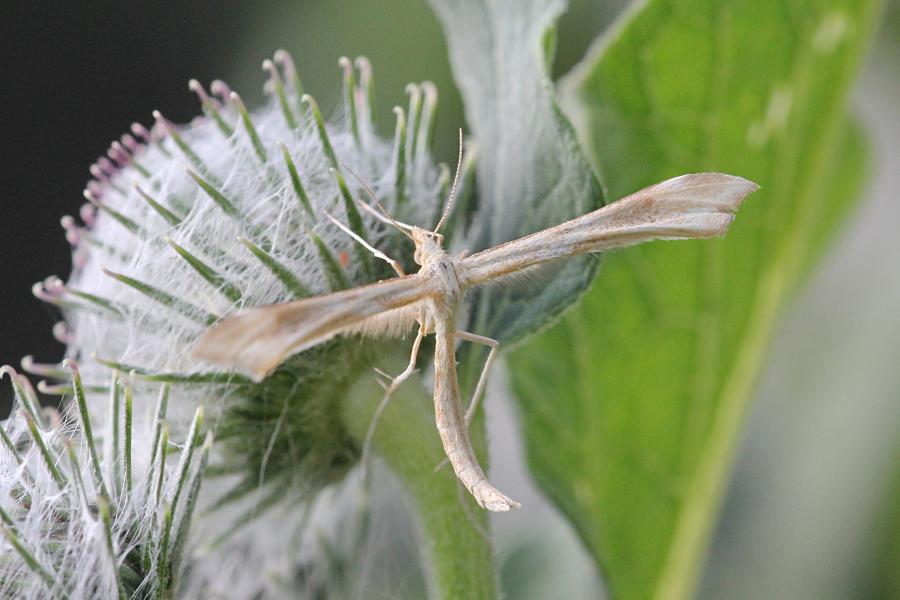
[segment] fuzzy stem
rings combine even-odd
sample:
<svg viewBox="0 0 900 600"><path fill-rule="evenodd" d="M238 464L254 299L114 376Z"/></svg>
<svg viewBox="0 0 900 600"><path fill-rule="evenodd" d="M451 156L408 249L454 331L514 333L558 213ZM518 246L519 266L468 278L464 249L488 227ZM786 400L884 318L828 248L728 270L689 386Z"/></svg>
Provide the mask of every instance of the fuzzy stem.
<svg viewBox="0 0 900 600"><path fill-rule="evenodd" d="M99 455L97 451L84 389L82 385L82 381L80 372L73 362L63 363L68 364L72 371L72 379L74 391L81 419L81 423L84 439L86 440L93 472L99 491L102 496L108 497L109 495L103 476Z"/></svg>
<svg viewBox="0 0 900 600"><path fill-rule="evenodd" d="M132 490L132 453L133 407L133 375L126 384L125 391L124 420L124 477L125 493L130 497Z"/></svg>
<svg viewBox="0 0 900 600"><path fill-rule="evenodd" d="M21 465L23 462L22 456L1 424L0 425L0 440L2 440L3 444L13 456L18 464Z"/></svg>
<svg viewBox="0 0 900 600"><path fill-rule="evenodd" d="M36 422L29 412L24 413L25 420L33 441L38 448L42 459L47 469L54 481L61 490L65 487L66 481L58 469Z"/></svg>
<svg viewBox="0 0 900 600"><path fill-rule="evenodd" d="M114 489L117 497L121 495L122 482L118 472L118 466L117 461L121 451L120 444L121 412L121 408L118 379L118 371L114 369L111 376L110 391L110 425L111 431L110 440L112 448L111 456L108 458L110 466L110 479L113 483Z"/></svg>
<svg viewBox="0 0 900 600"><path fill-rule="evenodd" d="M432 598L444 600L452 598L491 599L497 595L491 544L485 536L487 516L461 488L450 468L435 471L435 467L445 458L435 426L433 411L418 378L412 377L397 391L379 421L373 441L373 449L405 484L419 517L423 560L429 580ZM371 379L365 377L347 397L351 399L345 410L345 420L349 430L360 444L364 441L373 414L382 397L380 389L373 385Z"/></svg>

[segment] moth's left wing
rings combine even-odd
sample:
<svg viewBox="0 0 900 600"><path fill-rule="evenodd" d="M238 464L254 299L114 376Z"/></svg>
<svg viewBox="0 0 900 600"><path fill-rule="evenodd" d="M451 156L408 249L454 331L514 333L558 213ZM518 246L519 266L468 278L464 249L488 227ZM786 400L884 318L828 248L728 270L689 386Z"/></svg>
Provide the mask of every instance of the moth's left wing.
<svg viewBox="0 0 900 600"><path fill-rule="evenodd" d="M746 196L758 188L755 183L739 177L718 173L700 173L680 176L649 187L585 215L556 226L475 254L458 262L458 272L464 285L477 285L515 274L560 258L632 245L655 239L707 238L724 235L737 209Z"/></svg>
<svg viewBox="0 0 900 600"><path fill-rule="evenodd" d="M193 352L195 358L227 367L240 369L259 381L289 356L319 344L339 334L356 332L373 335L386 333L395 335L409 328L415 321L422 304L435 292L429 278L416 274L334 293L285 303L252 308L224 318L207 330L198 341Z"/></svg>

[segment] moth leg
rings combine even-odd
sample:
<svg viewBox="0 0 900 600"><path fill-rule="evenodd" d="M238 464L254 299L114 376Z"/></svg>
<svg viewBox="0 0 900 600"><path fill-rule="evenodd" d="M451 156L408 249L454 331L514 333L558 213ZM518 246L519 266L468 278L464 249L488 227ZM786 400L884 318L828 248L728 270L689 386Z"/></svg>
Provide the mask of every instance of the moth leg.
<svg viewBox="0 0 900 600"><path fill-rule="evenodd" d="M329 214L325 216L332 221L337 227L370 252L376 257L388 263L400 277L406 275L400 263L375 248L369 244L363 239L339 221Z"/></svg>
<svg viewBox="0 0 900 600"><path fill-rule="evenodd" d="M366 464L377 424L391 397L394 392L415 370L415 366L420 346L425 334L426 329L424 324L420 324L417 334L412 346L409 363L402 373L392 378L388 377L390 384L385 387L385 393L371 420L364 440L362 452L362 458L363 464ZM378 373L385 376L382 372Z"/></svg>
<svg viewBox="0 0 900 600"><path fill-rule="evenodd" d="M491 348L482 370L479 380L472 398L465 414L465 422L467 427L469 427L476 411L479 403L484 391L488 375L499 348L499 341L490 338L462 331L456 331L456 337L462 340L473 342L488 346ZM445 458L435 467L434 471L438 472L450 462Z"/></svg>
<svg viewBox="0 0 900 600"><path fill-rule="evenodd" d="M466 411L465 416L466 426L470 425L482 397L489 373L499 348L499 342L494 339L463 331L456 331L456 337L462 340L468 341L484 345L490 347L489 353L486 359L478 382L471 401Z"/></svg>

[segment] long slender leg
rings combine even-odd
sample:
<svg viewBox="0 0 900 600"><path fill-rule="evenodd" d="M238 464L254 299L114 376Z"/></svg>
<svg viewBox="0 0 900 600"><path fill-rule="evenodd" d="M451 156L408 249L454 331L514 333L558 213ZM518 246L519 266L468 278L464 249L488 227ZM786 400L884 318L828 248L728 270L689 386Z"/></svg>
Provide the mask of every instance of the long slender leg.
<svg viewBox="0 0 900 600"><path fill-rule="evenodd" d="M364 441L362 452L362 458L363 464L366 464L377 424L391 397L394 392L415 370L415 366L420 346L425 334L424 318L423 318L412 346L410 357L410 361L404 371L392 379L390 384L385 389L385 393L370 422Z"/></svg>
<svg viewBox="0 0 900 600"><path fill-rule="evenodd" d="M434 397L435 419L439 435L446 455L457 477L482 507L492 511L504 512L520 506L518 502L512 500L492 485L477 460L468 433L460 404L455 358L455 337L456 329L453 322L454 314L438 313L435 317L435 352Z"/></svg>
<svg viewBox="0 0 900 600"><path fill-rule="evenodd" d="M375 257L385 261L393 268L399 276L406 276L399 262L383 253L372 246L354 232L348 228L339 221L329 214L325 216L332 221L335 225L359 244L372 253Z"/></svg>
<svg viewBox="0 0 900 600"><path fill-rule="evenodd" d="M499 348L499 342L494 339L463 331L456 331L456 337L460 339L489 346L490 350L484 365L471 401L466 411L465 416L466 426L470 425L481 399L483 395L489 373Z"/></svg>
<svg viewBox="0 0 900 600"><path fill-rule="evenodd" d="M499 348L499 341L490 338L462 331L456 331L456 337L463 340L482 344L490 347L491 349L485 362L471 401L466 410L464 417L467 429L469 427L481 400L490 370ZM448 459L444 458L435 468L435 473L448 464Z"/></svg>

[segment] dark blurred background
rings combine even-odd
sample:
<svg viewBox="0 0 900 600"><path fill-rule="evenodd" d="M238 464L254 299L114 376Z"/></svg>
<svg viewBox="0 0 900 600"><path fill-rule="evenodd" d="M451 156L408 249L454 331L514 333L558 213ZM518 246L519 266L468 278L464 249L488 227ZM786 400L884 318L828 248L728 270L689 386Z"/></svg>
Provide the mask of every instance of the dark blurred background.
<svg viewBox="0 0 900 600"><path fill-rule="evenodd" d="M0 363L17 367L22 355L33 354L39 361L54 362L61 358L64 347L53 339L50 328L59 319L55 312L32 296L30 286L50 273L65 277L70 271L70 250L59 224L59 216L76 213L83 202L81 193L89 177L88 168L135 120L149 125L152 110L159 108L176 121L185 121L197 114L197 103L185 87L189 78L210 79L221 75L221 67L235 60L236 40L246 17L239 2L184 2L169 0L151 3L91 2L3 2L0 11L0 119L3 192L0 226L0 283L3 293L0 303ZM0 414L7 414L10 391L6 382L0 388Z"/></svg>

